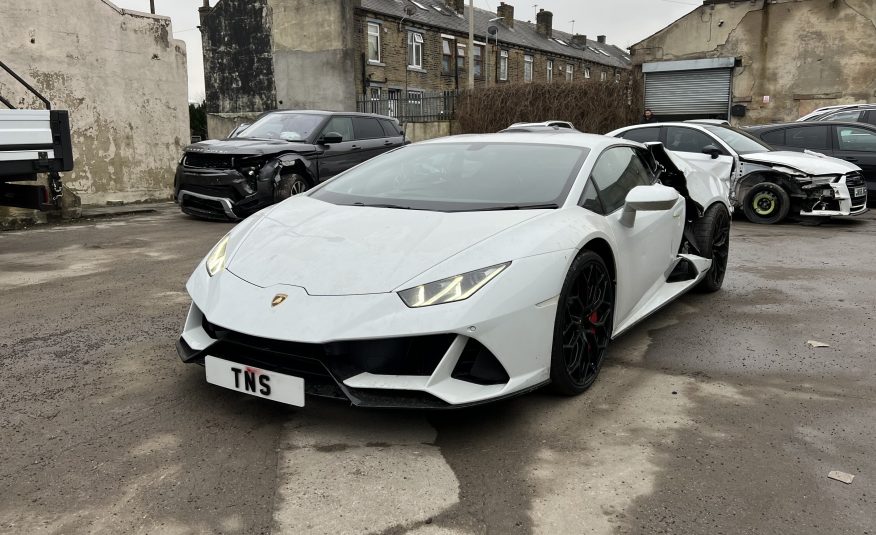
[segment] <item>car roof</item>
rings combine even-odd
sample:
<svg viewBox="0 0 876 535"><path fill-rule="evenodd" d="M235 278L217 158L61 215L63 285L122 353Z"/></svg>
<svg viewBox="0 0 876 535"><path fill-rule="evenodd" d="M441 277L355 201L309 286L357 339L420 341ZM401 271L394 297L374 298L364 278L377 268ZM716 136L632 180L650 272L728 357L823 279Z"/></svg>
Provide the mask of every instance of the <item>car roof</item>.
<svg viewBox="0 0 876 535"><path fill-rule="evenodd" d="M327 116L332 115L354 116L369 117L392 120L399 123L398 119L393 117L379 114L356 112L337 111L317 110L304 110L282 109L266 111L264 115L277 113L284 114L303 114Z"/></svg>
<svg viewBox="0 0 876 535"><path fill-rule="evenodd" d="M645 146L637 142L600 135L583 133L578 131L571 131L567 129L558 129L560 130L534 132L518 131L511 135L507 132L484 134L465 134L432 139L417 144L469 143L473 142L492 143L525 143L551 145L574 146L596 150L619 144L638 147Z"/></svg>
<svg viewBox="0 0 876 535"><path fill-rule="evenodd" d="M825 125L830 125L856 127L876 131L876 126L866 123L850 121L808 121L804 123L796 121L792 122L778 123L759 125L746 126L744 130L757 131L761 131L769 129L793 127L798 128Z"/></svg>

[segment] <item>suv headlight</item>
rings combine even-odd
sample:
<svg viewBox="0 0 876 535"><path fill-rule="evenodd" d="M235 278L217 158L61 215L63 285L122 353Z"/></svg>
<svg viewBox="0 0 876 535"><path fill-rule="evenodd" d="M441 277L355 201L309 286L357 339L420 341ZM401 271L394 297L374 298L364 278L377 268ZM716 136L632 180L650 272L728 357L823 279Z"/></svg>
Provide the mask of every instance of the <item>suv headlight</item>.
<svg viewBox="0 0 876 535"><path fill-rule="evenodd" d="M400 297L408 307L415 308L466 300L493 279L509 266L511 262L501 264L469 272L397 292Z"/></svg>
<svg viewBox="0 0 876 535"><path fill-rule="evenodd" d="M216 244L207 257L205 264L209 276L211 277L224 269L225 265L226 252L229 239L229 235L226 235Z"/></svg>

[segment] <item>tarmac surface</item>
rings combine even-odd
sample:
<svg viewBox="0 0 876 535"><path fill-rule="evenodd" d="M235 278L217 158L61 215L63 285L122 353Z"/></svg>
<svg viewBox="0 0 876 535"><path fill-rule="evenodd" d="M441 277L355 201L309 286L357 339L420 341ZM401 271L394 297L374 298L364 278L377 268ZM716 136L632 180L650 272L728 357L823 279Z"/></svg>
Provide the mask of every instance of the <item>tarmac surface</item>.
<svg viewBox="0 0 876 535"><path fill-rule="evenodd" d="M876 283L876 217L871 215L814 226L790 223L768 228L734 220L730 264L724 290L714 295L688 294L614 342L598 382L583 396L563 399L542 391L475 409L444 412L360 410L338 402L311 399L300 409L246 396L205 383L203 367L182 365L174 348L189 302L183 286L194 266L231 225L193 220L166 206L149 213L0 234L0 533L562 534L873 534L876 526ZM827 478L832 469L856 475L849 485ZM831 347L808 348L807 340L823 341Z"/></svg>

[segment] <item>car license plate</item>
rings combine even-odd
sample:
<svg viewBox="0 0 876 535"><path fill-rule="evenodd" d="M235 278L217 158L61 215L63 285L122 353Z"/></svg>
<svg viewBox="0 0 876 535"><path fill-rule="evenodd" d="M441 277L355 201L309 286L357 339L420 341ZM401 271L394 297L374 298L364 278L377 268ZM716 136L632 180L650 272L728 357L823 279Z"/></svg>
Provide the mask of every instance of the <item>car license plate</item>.
<svg viewBox="0 0 876 535"><path fill-rule="evenodd" d="M865 195L866 193L866 188L864 187L854 187L853 197L860 197Z"/></svg>
<svg viewBox="0 0 876 535"><path fill-rule="evenodd" d="M244 365L210 356L205 356L206 379L208 383L251 395L291 405L304 407L304 379Z"/></svg>

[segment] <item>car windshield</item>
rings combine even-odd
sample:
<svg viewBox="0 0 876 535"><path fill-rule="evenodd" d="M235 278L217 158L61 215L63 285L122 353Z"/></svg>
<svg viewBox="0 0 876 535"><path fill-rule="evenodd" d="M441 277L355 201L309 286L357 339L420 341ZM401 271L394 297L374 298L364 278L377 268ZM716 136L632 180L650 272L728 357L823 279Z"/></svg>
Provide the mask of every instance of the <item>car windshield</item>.
<svg viewBox="0 0 876 535"><path fill-rule="evenodd" d="M736 128L725 126L721 126L701 125L707 130L719 138L732 148L737 153L742 155L747 154L766 152L775 150L773 148L745 132Z"/></svg>
<svg viewBox="0 0 876 535"><path fill-rule="evenodd" d="M324 117L319 115L280 112L272 113L262 117L238 134L237 138L278 139L288 141L307 141L314 131L321 123Z"/></svg>
<svg viewBox="0 0 876 535"><path fill-rule="evenodd" d="M310 194L314 198L335 204L453 212L457 211L556 208L563 203L590 150L582 147L523 143L451 142L411 145L370 160L338 176Z"/></svg>

